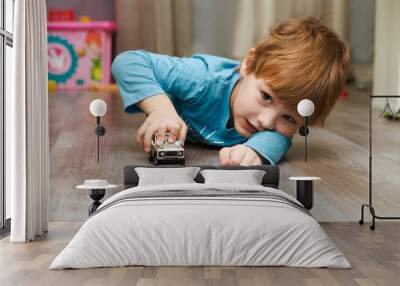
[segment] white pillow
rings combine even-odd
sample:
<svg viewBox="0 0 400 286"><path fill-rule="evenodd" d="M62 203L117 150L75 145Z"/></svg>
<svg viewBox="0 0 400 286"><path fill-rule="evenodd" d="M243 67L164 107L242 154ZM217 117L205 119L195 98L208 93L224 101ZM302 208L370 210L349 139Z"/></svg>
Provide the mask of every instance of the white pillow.
<svg viewBox="0 0 400 286"><path fill-rule="evenodd" d="M261 185L264 176L266 172L262 170L251 169L243 170L232 170L210 169L205 169L200 171L205 180L205 183L231 183L244 184Z"/></svg>
<svg viewBox="0 0 400 286"><path fill-rule="evenodd" d="M174 184L191 183L195 183L194 179L201 168L197 167L165 168L138 167L134 169L138 175L139 179L138 186L153 185Z"/></svg>

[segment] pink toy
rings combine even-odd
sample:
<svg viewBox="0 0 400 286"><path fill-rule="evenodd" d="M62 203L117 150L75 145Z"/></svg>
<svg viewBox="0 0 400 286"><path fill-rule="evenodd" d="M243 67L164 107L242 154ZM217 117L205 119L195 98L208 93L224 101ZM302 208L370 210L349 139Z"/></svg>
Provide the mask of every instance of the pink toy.
<svg viewBox="0 0 400 286"><path fill-rule="evenodd" d="M110 21L98 21L94 22L48 22L48 67L49 89L72 90L87 90L94 84L108 84L112 81L110 72L111 60L112 33L116 28L115 23Z"/></svg>

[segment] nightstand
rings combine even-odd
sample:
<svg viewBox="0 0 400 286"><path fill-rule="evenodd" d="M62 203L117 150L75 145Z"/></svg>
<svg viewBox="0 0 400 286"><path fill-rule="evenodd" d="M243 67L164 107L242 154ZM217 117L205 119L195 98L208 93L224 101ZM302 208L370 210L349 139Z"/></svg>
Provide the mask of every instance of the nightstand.
<svg viewBox="0 0 400 286"><path fill-rule="evenodd" d="M85 189L89 190L89 197L93 200L92 204L90 204L88 209L89 217L93 212L97 211L96 210L101 204L100 200L104 197L106 189L112 189L117 187L119 186L115 185L108 184L107 180L92 179L90 180L85 180L84 184L83 185L79 185L78 184L77 189Z"/></svg>
<svg viewBox="0 0 400 286"><path fill-rule="evenodd" d="M321 180L321 178L319 177L308 177L302 176L304 177L290 177L289 180L296 181L296 199L302 203L304 207L308 209L310 211L313 206L313 181L317 180Z"/></svg>

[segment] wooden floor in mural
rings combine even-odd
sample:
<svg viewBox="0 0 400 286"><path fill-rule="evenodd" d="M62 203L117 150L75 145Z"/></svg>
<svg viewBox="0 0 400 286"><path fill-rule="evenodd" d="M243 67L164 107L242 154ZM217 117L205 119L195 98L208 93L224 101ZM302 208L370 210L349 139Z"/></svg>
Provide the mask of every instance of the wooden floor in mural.
<svg viewBox="0 0 400 286"><path fill-rule="evenodd" d="M50 136L50 221L84 221L87 217L87 207L90 202L87 192L74 188L86 179L97 178L106 179L111 183L121 185L116 191L122 190L122 182L123 167L130 164L149 164L148 157L135 143L135 133L144 119L144 113L131 115L123 112L120 97L114 94L104 93L78 93L52 93L49 98ZM318 176L323 179L314 184L315 200L312 214L320 221L357 221L360 214L360 204L368 200L368 164L369 148L368 141L369 99L367 93L351 90L347 99L339 100L323 128L312 128L309 138L308 161L304 163L304 139L298 135L294 136L293 145L286 157L279 165L281 170L280 189L290 194L295 194L295 183L289 180L289 176ZM400 121L391 121L379 117L380 110L374 110L373 117L373 171L374 202L379 215L392 215L399 211L400 193L400 184L397 177L400 172ZM187 165L218 164L218 149L197 145L185 144ZM108 111L101 121L107 132L100 140L100 163L97 163L95 125L95 118L89 113L89 103L96 98L101 98L107 103ZM376 103L383 106L386 101L378 99Z"/></svg>

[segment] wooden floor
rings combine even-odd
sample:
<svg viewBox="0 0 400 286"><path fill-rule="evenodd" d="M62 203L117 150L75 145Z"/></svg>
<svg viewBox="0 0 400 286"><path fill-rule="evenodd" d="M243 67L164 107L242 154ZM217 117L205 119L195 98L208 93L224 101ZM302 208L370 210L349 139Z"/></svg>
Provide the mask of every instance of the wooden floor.
<svg viewBox="0 0 400 286"><path fill-rule="evenodd" d="M16 286L25 285L34 286L55 285L59 286L118 285L157 286L202 285L252 286L273 285L303 286L310 285L344 285L349 286L356 285L399 286L398 275L400 268L400 240L399 223L382 222L374 233L366 225L361 226L356 223L345 223L322 223L323 227L331 238L344 253L351 263L353 268L345 270L341 269L315 269L280 267L134 267L106 268L79 270L48 270L50 263L69 241L79 228L82 223L50 223L49 234L29 244L9 244L7 238L0 242L0 286Z"/></svg>
<svg viewBox="0 0 400 286"><path fill-rule="evenodd" d="M293 147L281 165L281 180L280 189L290 194L295 194L295 184L287 179L291 176L309 175L322 177L322 181L315 183L315 201L312 213L352 264L353 268L349 270L284 268L280 267L190 267L186 268L174 267L138 267L61 271L50 271L47 267L73 236L87 217L87 207L90 202L86 192L76 190L75 186L90 178L103 178L117 184L122 184L122 167L129 164L147 164L147 157L135 144L135 133L143 119L143 114L131 115L123 113L119 95L92 93L51 94L50 99L50 219L50 229L48 234L29 244L8 244L8 237L0 242L0 285L198 285L399 285L398 276L400 269L400 223L379 221L375 232L369 231L368 224L361 226L357 223L360 217L360 204L367 201L368 181L368 94L352 90L347 100L340 100L323 129L312 129L309 141L309 162L305 164L303 158L304 147L302 138L296 136ZM374 110L374 204L379 215L400 215L400 192L398 175L400 168L400 121L392 122L378 118L379 110ZM101 141L101 164L96 163L96 140L94 132L95 120L88 112L90 101L100 97L108 103L108 111L102 122L106 129L106 134ZM218 150L196 145L186 145L188 165L218 164Z"/></svg>
<svg viewBox="0 0 400 286"><path fill-rule="evenodd" d="M122 185L122 170L125 165L134 164L148 164L147 156L135 144L135 134L144 118L143 114L129 115L123 112L120 97L113 94L89 93L55 93L50 95L50 221L84 221L87 217L87 207L90 202L86 191L78 190L74 187L89 178L104 178L113 183ZM280 163L281 175L280 189L294 196L296 183L287 179L291 176L320 176L322 180L315 183L315 201L312 213L318 221L358 221L360 214L360 204L367 201L368 187L368 121L369 115L368 94L351 90L347 100L340 100L328 120L324 129L313 128L309 140L309 161L304 163L304 147L303 138L297 135L294 140L294 144L285 159ZM374 110L374 159L373 163L374 199L378 215L393 215L400 212L400 185L397 178L400 171L400 121L393 122L378 117L380 110ZM89 114L89 103L96 98L101 98L107 102L108 112L101 120L107 131L101 140L101 163L96 162L96 153L95 118ZM218 164L218 150L204 146L186 144L185 148L187 152L187 165L203 164ZM383 106L384 100L378 99Z"/></svg>

